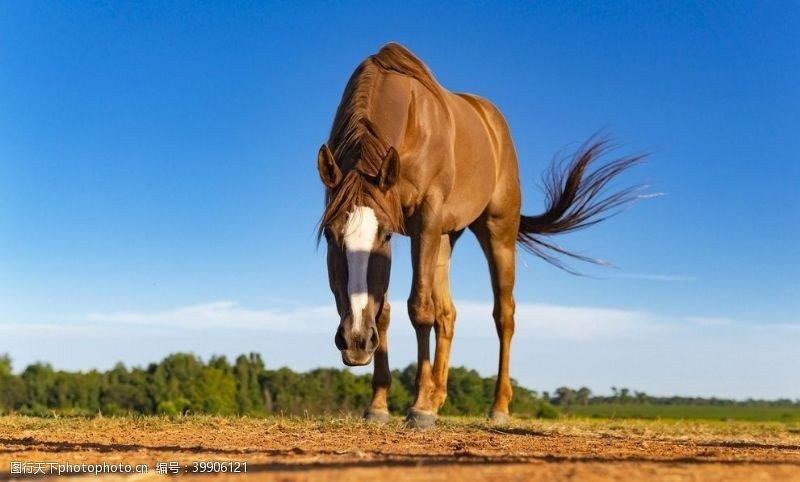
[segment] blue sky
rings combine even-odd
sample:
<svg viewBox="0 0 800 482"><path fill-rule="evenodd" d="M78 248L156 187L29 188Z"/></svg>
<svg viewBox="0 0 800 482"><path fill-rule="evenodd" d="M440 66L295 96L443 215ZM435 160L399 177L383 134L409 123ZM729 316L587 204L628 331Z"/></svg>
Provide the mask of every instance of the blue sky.
<svg viewBox="0 0 800 482"><path fill-rule="evenodd" d="M799 7L791 2L698 4L672 2L459 4L327 3L4 2L0 8L0 352L10 352L18 368L37 359L74 369L149 362L177 349L207 355L259 350L270 366L288 365L298 369L341 364L332 340L337 321L327 283L323 252L315 249L314 228L321 211L322 191L315 168L316 151L325 139L345 82L357 64L387 41L400 41L421 57L447 89L477 93L494 101L508 118L520 159L525 212L538 213L543 207L537 180L552 156L606 127L629 152L652 151L650 162L627 175L623 183L648 182L664 196L644 202L602 225L558 240L564 245L611 260L618 268L583 270L604 279L576 278L525 254L520 258L516 294L521 307L511 375L533 388L547 390L561 384L584 385L605 392L611 384L662 393L800 397L800 280L800 190ZM496 353L487 268L474 239L464 236L453 259L453 293L461 307L452 362L493 373ZM414 358L412 330L402 308L409 288L408 240L396 238L391 296L395 303L390 360L401 367Z"/></svg>

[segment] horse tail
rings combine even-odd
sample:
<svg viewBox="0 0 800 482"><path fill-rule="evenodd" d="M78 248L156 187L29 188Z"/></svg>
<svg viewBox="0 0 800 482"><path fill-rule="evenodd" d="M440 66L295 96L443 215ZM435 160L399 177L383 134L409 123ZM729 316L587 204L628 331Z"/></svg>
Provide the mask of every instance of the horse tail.
<svg viewBox="0 0 800 482"><path fill-rule="evenodd" d="M607 138L592 138L580 147L571 159L557 156L542 177L546 198L546 209L544 213L536 216L521 215L517 242L527 251L558 267L574 274L578 274L562 261L562 256L600 265L609 265L606 261L589 257L565 249L551 241L550 236L582 229L600 222L619 213L630 204L640 199L653 196L641 193L646 186L635 185L607 195L606 186L621 173L643 161L645 154L625 157L608 162L587 173L587 169L614 147Z"/></svg>

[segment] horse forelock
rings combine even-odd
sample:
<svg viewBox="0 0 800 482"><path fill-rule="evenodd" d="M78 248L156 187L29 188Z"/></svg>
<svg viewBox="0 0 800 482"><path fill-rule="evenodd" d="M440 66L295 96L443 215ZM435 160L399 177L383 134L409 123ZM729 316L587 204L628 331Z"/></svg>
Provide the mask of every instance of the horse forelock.
<svg viewBox="0 0 800 482"><path fill-rule="evenodd" d="M322 235L324 229L328 227L337 219L344 219L358 207L367 207L372 208L381 225L393 232L400 233L405 232L403 215L398 194L392 189L384 193L370 181L370 177L357 169L353 169L347 173L336 187L326 193L326 205L319 225L318 240Z"/></svg>

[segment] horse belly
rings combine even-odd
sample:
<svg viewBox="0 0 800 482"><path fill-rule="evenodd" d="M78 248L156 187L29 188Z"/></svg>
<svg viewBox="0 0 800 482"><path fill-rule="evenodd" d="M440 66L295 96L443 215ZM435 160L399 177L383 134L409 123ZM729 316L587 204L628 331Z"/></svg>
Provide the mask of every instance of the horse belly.
<svg viewBox="0 0 800 482"><path fill-rule="evenodd" d="M453 185L452 189L444 204L445 218L451 231L464 229L482 214L490 200L495 187L496 179L496 172L495 165L490 153L490 149L462 149L461 156L454 159L455 165ZM473 148L486 147L473 144ZM486 153L481 155L474 155L480 152Z"/></svg>

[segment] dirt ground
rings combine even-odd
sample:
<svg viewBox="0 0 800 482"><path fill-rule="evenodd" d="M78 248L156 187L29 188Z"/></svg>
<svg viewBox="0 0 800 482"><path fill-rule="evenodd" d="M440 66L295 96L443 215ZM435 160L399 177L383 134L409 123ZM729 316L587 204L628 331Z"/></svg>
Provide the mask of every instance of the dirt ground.
<svg viewBox="0 0 800 482"><path fill-rule="evenodd" d="M156 474L157 463L177 462L182 473L171 478L208 480L277 481L345 480L412 481L543 481L584 480L667 481L800 480L800 426L775 423L631 421L605 420L515 421L507 427L497 427L476 419L444 419L439 427L428 430L407 430L399 419L385 426L372 426L355 419L265 419L194 417L175 419L151 417L142 418L44 419L10 416L0 418L0 481L46 479L51 476L11 474L11 462L147 464L148 474L114 475L73 475L70 480L163 480L168 476ZM246 474L191 474L194 462L247 462Z"/></svg>

